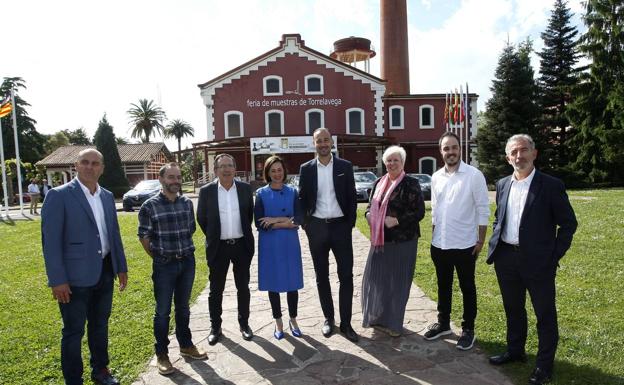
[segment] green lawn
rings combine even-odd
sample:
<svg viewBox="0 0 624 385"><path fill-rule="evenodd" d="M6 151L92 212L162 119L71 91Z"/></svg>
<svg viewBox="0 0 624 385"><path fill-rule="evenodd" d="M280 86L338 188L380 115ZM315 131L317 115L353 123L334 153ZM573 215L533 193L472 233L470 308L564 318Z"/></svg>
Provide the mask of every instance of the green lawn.
<svg viewBox="0 0 624 385"><path fill-rule="evenodd" d="M560 339L555 365L554 384L560 385L579 384L611 385L624 383L624 315L624 206L624 189L574 191L570 193L571 201L576 213L579 224L572 246L562 261L557 278L557 303L559 319ZM493 267L485 264L485 249L479 259L476 274L478 297L478 316L476 330L479 346L489 354L503 351L505 347L505 319L501 297ZM437 291L435 271L429 252L431 236L431 211L427 203L427 213L421 224L422 237L419 241L417 262L414 280L430 298L437 299ZM530 316L527 349L529 360L526 364L514 364L504 367L505 372L518 384L526 384L529 373L533 368L537 344L535 321L530 303L527 298L527 310ZM461 323L461 293L455 280L452 320L458 325ZM357 227L364 235L370 235L361 207ZM491 234L491 226L488 230L488 239ZM495 208L492 204L492 219Z"/></svg>
<svg viewBox="0 0 624 385"><path fill-rule="evenodd" d="M7 385L40 384L63 384L60 364L60 332L62 325L57 304L53 300L47 284L41 248L40 225L38 221L17 221L12 225L0 222L0 259L2 263L0 270L0 384ZM137 216L131 215L119 215L121 230L129 268L129 280L127 289L121 294L116 287L110 326L110 349L111 367L123 384L132 383L144 368L153 351L152 321L155 302L153 298L151 275L151 261L140 245L136 236ZM198 229L195 238L197 265L196 277L193 294L193 301L205 286L207 279L207 270L202 232ZM82 355L85 359L86 377L88 379L88 349L85 342Z"/></svg>

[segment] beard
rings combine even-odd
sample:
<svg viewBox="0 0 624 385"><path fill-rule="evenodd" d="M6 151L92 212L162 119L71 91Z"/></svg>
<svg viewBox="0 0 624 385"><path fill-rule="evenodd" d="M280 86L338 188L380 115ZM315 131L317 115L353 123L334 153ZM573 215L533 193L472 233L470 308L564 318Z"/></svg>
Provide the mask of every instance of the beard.
<svg viewBox="0 0 624 385"><path fill-rule="evenodd" d="M177 183L173 183L171 184L167 184L164 186L166 191L170 193L178 193L181 189L181 184Z"/></svg>
<svg viewBox="0 0 624 385"><path fill-rule="evenodd" d="M454 155L452 156L448 156L444 158L444 161L446 165L451 166L456 166L454 165L458 164L459 160L460 159L458 155ZM454 158L454 160L449 159L451 158Z"/></svg>

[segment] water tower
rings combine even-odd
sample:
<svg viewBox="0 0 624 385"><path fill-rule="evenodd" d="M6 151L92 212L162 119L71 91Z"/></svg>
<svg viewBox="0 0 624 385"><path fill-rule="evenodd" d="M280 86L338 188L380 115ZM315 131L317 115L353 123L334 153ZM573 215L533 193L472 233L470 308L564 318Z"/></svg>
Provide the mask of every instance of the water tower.
<svg viewBox="0 0 624 385"><path fill-rule="evenodd" d="M357 67L357 62L364 62L364 71L370 72L370 59L376 55L375 51L371 46L371 40L364 38L351 36L351 37L341 39L336 41L334 44L333 50L329 57L351 65Z"/></svg>

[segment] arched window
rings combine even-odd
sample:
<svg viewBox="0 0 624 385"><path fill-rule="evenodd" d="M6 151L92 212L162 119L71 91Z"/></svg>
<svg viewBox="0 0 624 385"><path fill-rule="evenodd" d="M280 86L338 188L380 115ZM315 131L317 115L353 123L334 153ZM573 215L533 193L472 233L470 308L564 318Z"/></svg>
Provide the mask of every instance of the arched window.
<svg viewBox="0 0 624 385"><path fill-rule="evenodd" d="M346 120L347 134L355 134L364 135L365 131L364 122L364 110L360 108L351 108L346 110L345 115L346 113Z"/></svg>
<svg viewBox="0 0 624 385"><path fill-rule="evenodd" d="M314 74L309 75L305 76L305 95L322 95L324 92L323 78L322 75Z"/></svg>
<svg viewBox="0 0 624 385"><path fill-rule="evenodd" d="M404 129L404 106L393 106L389 108L389 129Z"/></svg>
<svg viewBox="0 0 624 385"><path fill-rule="evenodd" d="M320 109L311 109L306 111L306 134L310 134L316 130L317 128L324 127L324 111Z"/></svg>
<svg viewBox="0 0 624 385"><path fill-rule="evenodd" d="M224 114L224 119L225 137L228 138L236 137L240 137L244 136L243 113L239 111L229 111Z"/></svg>
<svg viewBox="0 0 624 385"><path fill-rule="evenodd" d="M419 173L431 175L436 171L436 159L432 157L423 157L419 159Z"/></svg>
<svg viewBox="0 0 624 385"><path fill-rule="evenodd" d="M431 105L421 105L419 108L419 127L422 129L434 129L434 107Z"/></svg>
<svg viewBox="0 0 624 385"><path fill-rule="evenodd" d="M284 115L283 111L279 110L270 110L265 112L265 131L267 136L277 136L284 135Z"/></svg>
<svg viewBox="0 0 624 385"><path fill-rule="evenodd" d="M263 78L263 96L279 96L283 95L282 77L275 75L271 75Z"/></svg>

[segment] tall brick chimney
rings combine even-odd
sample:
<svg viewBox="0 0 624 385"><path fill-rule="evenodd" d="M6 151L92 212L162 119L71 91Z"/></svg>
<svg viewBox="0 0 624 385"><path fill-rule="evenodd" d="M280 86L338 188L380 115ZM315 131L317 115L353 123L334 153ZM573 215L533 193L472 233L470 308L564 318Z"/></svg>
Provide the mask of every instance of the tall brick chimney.
<svg viewBox="0 0 624 385"><path fill-rule="evenodd" d="M381 18L381 78L387 80L386 89L386 95L394 94L399 95L409 94L409 65L406 0L381 0L380 12Z"/></svg>

